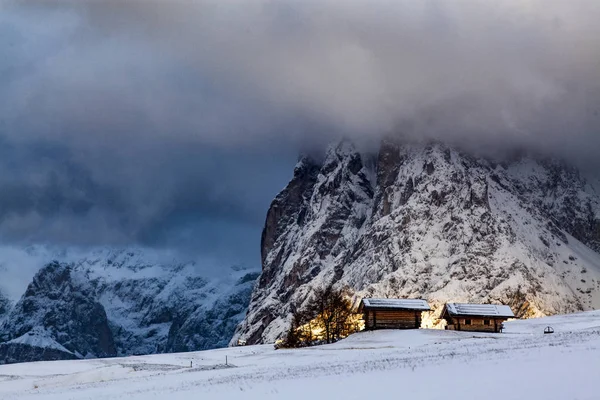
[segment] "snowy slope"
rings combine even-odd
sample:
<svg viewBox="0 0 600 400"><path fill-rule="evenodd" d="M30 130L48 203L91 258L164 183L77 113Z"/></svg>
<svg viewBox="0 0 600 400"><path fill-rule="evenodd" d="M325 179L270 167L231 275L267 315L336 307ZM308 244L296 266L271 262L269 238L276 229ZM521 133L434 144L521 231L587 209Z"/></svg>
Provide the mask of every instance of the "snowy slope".
<svg viewBox="0 0 600 400"><path fill-rule="evenodd" d="M330 147L323 163L304 158L297 166L292 180L273 202L267 216L262 242L263 270L249 307L249 313L235 335L254 343L274 342L289 326L291 305L301 306L310 295L314 287L331 283L348 286L356 292L356 301L363 296L384 297L426 298L438 311L445 302L476 302L509 304L518 316L532 317L600 308L600 196L595 187L574 169L556 160L539 160L525 155L502 160L492 160L473 156L441 144L409 144L385 140L376 156L361 154L347 140Z"/></svg>
<svg viewBox="0 0 600 400"><path fill-rule="evenodd" d="M55 341L48 337L48 333L41 328L37 327L28 332L21 336L6 343L9 344L16 344L29 346L34 347L57 350L62 352L69 353L69 350Z"/></svg>
<svg viewBox="0 0 600 400"><path fill-rule="evenodd" d="M399 396L399 388L409 388L412 399L464 399L467 388L470 393L485 393L485 398L492 400L563 400L568 399L597 400L597 362L600 356L600 311L577 314L508 322L505 334L481 334L438 330L380 331L359 333L332 345L293 350L275 350L269 345L239 347L191 353L91 360L44 362L0 366L0 397L4 400L53 399L163 399L182 400L203 398L218 399L272 399L341 398L345 399L394 398ZM550 324L557 332L552 335L543 335L543 328Z"/></svg>
<svg viewBox="0 0 600 400"><path fill-rule="evenodd" d="M66 262L50 262L37 273L23 295L9 310L0 326L0 363L68 358L86 358L196 350L227 346L238 323L243 319L257 273L238 266L211 276L205 269L192 262L180 262L168 255L133 249L100 249L83 254L63 254L61 258Z"/></svg>

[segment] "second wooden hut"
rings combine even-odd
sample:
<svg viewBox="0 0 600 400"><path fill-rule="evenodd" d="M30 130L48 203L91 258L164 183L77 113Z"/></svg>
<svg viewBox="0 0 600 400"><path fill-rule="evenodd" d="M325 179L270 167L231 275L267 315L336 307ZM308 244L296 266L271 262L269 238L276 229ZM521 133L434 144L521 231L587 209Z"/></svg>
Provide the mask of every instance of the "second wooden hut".
<svg viewBox="0 0 600 400"><path fill-rule="evenodd" d="M447 321L446 330L469 331L492 332L501 332L505 321L515 317L510 307L506 305L478 304L469 304L447 303L442 311L441 318Z"/></svg>

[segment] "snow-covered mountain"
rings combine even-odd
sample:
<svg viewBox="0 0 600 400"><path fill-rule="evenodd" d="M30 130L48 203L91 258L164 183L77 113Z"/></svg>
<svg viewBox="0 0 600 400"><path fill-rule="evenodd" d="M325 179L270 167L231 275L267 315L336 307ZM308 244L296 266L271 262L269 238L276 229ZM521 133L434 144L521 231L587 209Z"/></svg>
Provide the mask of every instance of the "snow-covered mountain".
<svg viewBox="0 0 600 400"><path fill-rule="evenodd" d="M235 267L211 277L193 262L182 263L164 258L160 260L140 250L120 250L104 249L82 256L64 256L65 262L52 261L37 273L21 298L12 307L7 298L3 321L0 314L0 363L54 359L89 358L199 350L226 346L238 324L243 318L257 273L245 268Z"/></svg>
<svg viewBox="0 0 600 400"><path fill-rule="evenodd" d="M296 166L292 180L273 202L268 212L262 238L262 273L252 297L246 318L233 338L243 337L250 343L273 342L284 332L290 322L290 305L302 305L315 286L333 282L351 287L358 296L376 296L425 297L438 309L446 301L500 302L509 304L519 316L530 317L600 308L600 186L597 181L587 180L575 169L557 160L539 159L523 155L497 161L470 155L440 143L410 144L386 139L376 155L361 154L347 140L330 147L322 163L304 156Z"/></svg>

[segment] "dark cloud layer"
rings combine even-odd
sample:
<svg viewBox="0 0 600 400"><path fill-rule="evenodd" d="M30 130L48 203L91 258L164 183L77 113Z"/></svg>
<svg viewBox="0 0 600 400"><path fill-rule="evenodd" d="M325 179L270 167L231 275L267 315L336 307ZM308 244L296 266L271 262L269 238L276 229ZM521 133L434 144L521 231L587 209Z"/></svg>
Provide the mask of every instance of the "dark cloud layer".
<svg viewBox="0 0 600 400"><path fill-rule="evenodd" d="M520 147L569 158L594 170L600 143L600 3L595 0L510 0L495 2L481 0L273 1L128 1L16 2L0 1L0 237L5 241L48 241L96 243L140 243L161 246L189 245L203 251L226 248L229 239L246 255L257 251L258 236L267 204L290 175L297 150L318 146L344 134L366 144L396 131L413 138L434 138L490 149Z"/></svg>

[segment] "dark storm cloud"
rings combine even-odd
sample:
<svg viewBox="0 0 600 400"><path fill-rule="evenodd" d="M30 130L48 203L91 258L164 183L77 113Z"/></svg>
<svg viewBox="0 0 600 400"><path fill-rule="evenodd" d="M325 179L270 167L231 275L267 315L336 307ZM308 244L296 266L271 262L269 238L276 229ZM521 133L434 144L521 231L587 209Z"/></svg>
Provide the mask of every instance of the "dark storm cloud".
<svg viewBox="0 0 600 400"><path fill-rule="evenodd" d="M584 165L594 166L600 142L600 3L595 0L546 1L542 0L373 1L144 1L0 2L0 179L3 191L0 207L0 233L5 240L23 239L101 242L139 242L173 246L194 239L195 245L213 249L232 239L239 242L251 232L257 237L269 200L288 179L297 149L320 145L343 134L363 142L376 141L383 135L398 132L410 137L439 139L490 148L524 146L537 151L569 157Z"/></svg>
<svg viewBox="0 0 600 400"><path fill-rule="evenodd" d="M253 140L274 134L267 128L277 121L299 115L356 137L401 129L414 136L489 143L511 141L550 151L567 147L579 155L597 146L600 57L598 42L600 31L596 21L600 13L600 4L592 0L549 2L541 0L510 0L491 4L487 1L382 1L373 2L304 1L200 2L169 3L133 2L125 9L100 3L88 9L87 18L101 32L121 32L123 20L136 21L134 30L129 23L123 28L133 37L149 39L172 60L180 60L213 85L214 92L226 99L229 109L216 111L217 119L200 121L205 140L216 139L207 132L213 132L219 142ZM251 109L251 124L241 116L226 118L240 110ZM120 19L113 20L117 9L123 13ZM323 132L313 132L311 139L322 136Z"/></svg>
<svg viewBox="0 0 600 400"><path fill-rule="evenodd" d="M83 155L65 145L47 144L10 144L5 141L0 152L0 184L2 188L0 199L0 232L3 242L22 242L89 245L138 243L162 247L175 247L207 254L217 252L227 254L225 247L235 243L235 249L245 259L257 252L261 228L266 208L278 189L285 183L293 164L287 153L277 156L269 156L251 149L242 152L191 144L187 147L163 142L159 148L145 148L129 143L132 148L116 155L111 152L98 150L98 154Z"/></svg>

